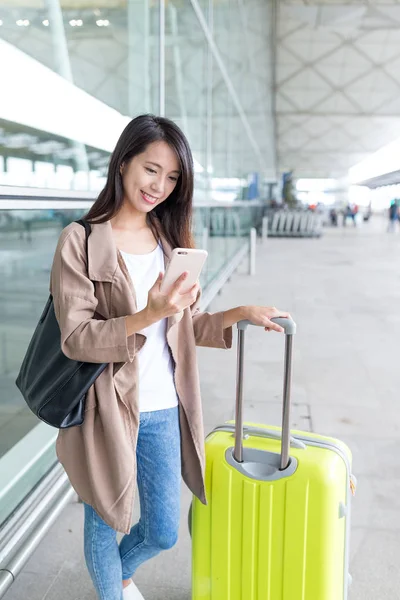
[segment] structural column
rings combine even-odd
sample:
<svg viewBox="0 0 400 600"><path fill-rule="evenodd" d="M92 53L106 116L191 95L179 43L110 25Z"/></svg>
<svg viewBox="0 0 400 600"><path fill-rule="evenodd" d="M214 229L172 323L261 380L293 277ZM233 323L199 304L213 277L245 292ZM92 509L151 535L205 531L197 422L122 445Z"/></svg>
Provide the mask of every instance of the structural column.
<svg viewBox="0 0 400 600"><path fill-rule="evenodd" d="M62 10L60 5L59 0L45 0L45 5L48 11L49 25L52 40L52 44L54 55L54 70L69 82L73 83L73 77L64 25ZM85 171L88 175L88 188L89 186L89 165L85 145L71 139L70 144L74 151L74 159L77 171Z"/></svg>
<svg viewBox="0 0 400 600"><path fill-rule="evenodd" d="M149 0L128 0L127 8L128 22L128 100L129 116L134 117L142 113L152 112L150 93L150 15Z"/></svg>

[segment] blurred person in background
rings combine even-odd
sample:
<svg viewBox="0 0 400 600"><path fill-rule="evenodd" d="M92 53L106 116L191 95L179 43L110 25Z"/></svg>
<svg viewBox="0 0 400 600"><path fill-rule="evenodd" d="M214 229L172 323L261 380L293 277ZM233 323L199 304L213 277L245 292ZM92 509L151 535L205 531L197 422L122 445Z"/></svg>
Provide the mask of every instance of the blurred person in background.
<svg viewBox="0 0 400 600"><path fill-rule="evenodd" d="M343 225L345 228L347 219L349 216L352 220L355 228L357 224L356 221L356 216L358 212L358 206L356 205L351 205L349 202L346 207L344 211L343 218Z"/></svg>
<svg viewBox="0 0 400 600"><path fill-rule="evenodd" d="M338 224L338 214L336 208L331 208L330 211L330 219L331 225L336 227Z"/></svg>
<svg viewBox="0 0 400 600"><path fill-rule="evenodd" d="M389 220L388 227L387 231L393 233L395 232L396 228L396 223L398 222L399 218L399 208L396 199L393 199L389 208Z"/></svg>
<svg viewBox="0 0 400 600"><path fill-rule="evenodd" d="M372 213L372 204L370 201L365 211L363 216L363 220L364 222L368 222L371 217Z"/></svg>

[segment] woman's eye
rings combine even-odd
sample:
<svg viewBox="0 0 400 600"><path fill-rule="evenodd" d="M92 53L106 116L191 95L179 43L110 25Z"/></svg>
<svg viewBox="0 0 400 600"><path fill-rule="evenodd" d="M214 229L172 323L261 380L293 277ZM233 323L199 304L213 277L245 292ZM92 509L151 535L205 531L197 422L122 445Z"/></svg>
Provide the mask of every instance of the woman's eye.
<svg viewBox="0 0 400 600"><path fill-rule="evenodd" d="M150 173L155 174L156 172L156 171L150 168L146 167L146 170Z"/></svg>
<svg viewBox="0 0 400 600"><path fill-rule="evenodd" d="M174 177L170 177L170 180L174 182L177 182L178 178Z"/></svg>

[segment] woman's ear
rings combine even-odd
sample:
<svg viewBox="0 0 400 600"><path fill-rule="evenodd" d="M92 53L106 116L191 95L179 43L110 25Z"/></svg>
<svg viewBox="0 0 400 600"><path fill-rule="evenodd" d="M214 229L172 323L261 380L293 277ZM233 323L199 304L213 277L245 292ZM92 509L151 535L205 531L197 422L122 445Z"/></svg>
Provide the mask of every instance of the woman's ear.
<svg viewBox="0 0 400 600"><path fill-rule="evenodd" d="M121 175L122 175L125 167L125 163L123 163L120 165L120 169L119 170Z"/></svg>

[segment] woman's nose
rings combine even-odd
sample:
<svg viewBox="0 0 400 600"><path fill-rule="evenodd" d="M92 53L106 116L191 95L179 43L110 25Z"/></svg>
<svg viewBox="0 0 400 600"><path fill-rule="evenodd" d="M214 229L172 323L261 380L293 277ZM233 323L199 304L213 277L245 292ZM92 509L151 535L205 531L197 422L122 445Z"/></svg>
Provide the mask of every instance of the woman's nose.
<svg viewBox="0 0 400 600"><path fill-rule="evenodd" d="M164 178L160 178L152 182L152 186L151 187L153 191L157 193L162 194L164 190L164 184L165 186Z"/></svg>

